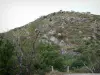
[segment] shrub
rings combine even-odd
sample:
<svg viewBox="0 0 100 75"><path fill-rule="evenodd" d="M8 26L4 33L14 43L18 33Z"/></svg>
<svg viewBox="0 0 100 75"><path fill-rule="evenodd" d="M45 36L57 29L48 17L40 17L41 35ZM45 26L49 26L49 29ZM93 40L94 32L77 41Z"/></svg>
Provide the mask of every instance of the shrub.
<svg viewBox="0 0 100 75"><path fill-rule="evenodd" d="M64 63L63 62L64 60L62 56L59 51L59 47L53 44L44 43L40 43L37 50L39 51L38 54L40 66L41 71L42 70L44 70L44 73L46 71L50 71L51 70L51 66L55 67L53 68L60 71L63 71Z"/></svg>

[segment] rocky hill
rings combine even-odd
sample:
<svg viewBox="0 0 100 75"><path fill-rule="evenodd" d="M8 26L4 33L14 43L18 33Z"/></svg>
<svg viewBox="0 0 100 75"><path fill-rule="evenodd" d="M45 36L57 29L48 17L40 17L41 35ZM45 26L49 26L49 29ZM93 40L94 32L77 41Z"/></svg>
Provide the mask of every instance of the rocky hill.
<svg viewBox="0 0 100 75"><path fill-rule="evenodd" d="M3 71L8 73L4 75L10 75L8 72L11 72L11 75L46 75L46 74L50 73L49 75L57 73L57 75L62 75L63 72L80 73L100 73L100 27L100 15L96 15L92 14L89 12L78 12L70 11L72 12L66 11L64 11L60 10L59 12L55 12L39 18L32 22L28 23L28 24L18 28L16 28L4 33L0 33L0 69L0 75ZM51 70L51 66L53 71L54 68L55 73L50 72ZM10 46L10 41L11 43L13 42L14 47L12 46ZM12 48L13 50L13 55L11 52ZM2 64L6 66L2 67ZM9 67L11 64L11 68ZM10 57L10 58L8 57L9 55ZM6 64L3 63L5 62ZM5 60L6 58L6 62Z"/></svg>
<svg viewBox="0 0 100 75"><path fill-rule="evenodd" d="M49 42L50 41L58 45L63 49L66 51L71 50L77 46L79 46L82 42L82 40L86 40L94 38L99 38L100 32L100 15L96 15L92 14L89 12L83 12L79 13L81 12L68 11L64 11L60 10L59 12L55 12L39 18L34 21L27 24L27 25L17 28L16 28L5 33L2 33L1 36L3 36L8 39L14 42L17 39L15 38L20 38L20 40L19 40L23 46L24 49L26 50L31 48L32 47L31 43L34 39L38 38L38 42L39 41ZM38 37L37 35L38 33Z"/></svg>

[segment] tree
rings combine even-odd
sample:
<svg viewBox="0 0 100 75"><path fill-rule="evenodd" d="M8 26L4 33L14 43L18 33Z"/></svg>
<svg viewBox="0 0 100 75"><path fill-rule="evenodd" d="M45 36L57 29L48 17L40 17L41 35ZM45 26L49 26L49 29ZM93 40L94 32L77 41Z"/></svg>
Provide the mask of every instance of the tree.
<svg viewBox="0 0 100 75"><path fill-rule="evenodd" d="M51 70L51 66L55 67L53 68L60 71L63 71L64 67L64 60L61 54L58 46L53 44L45 43L41 42L38 47L37 49L38 51L38 55L37 55L39 63L38 65L39 65L38 69L44 70L44 73L46 71L50 71Z"/></svg>
<svg viewBox="0 0 100 75"><path fill-rule="evenodd" d="M13 75L11 74L10 74L12 70L13 66L13 61L14 49L14 45L11 43L9 43L11 42L5 39L0 39L0 75Z"/></svg>
<svg viewBox="0 0 100 75"><path fill-rule="evenodd" d="M20 32L18 30L18 33L13 32L14 40L13 41L16 46L16 54L18 65L17 63L18 67L17 70L18 68L18 73L16 74L21 75L30 75L34 74L34 65L36 58L36 54L35 45L39 37L40 33L38 29L35 29L34 35L32 34L28 34L28 36L21 36ZM27 47L26 49L25 45L27 45ZM32 47L30 49L28 46ZM31 43L31 45L30 45L27 44ZM28 39L26 38L29 37Z"/></svg>

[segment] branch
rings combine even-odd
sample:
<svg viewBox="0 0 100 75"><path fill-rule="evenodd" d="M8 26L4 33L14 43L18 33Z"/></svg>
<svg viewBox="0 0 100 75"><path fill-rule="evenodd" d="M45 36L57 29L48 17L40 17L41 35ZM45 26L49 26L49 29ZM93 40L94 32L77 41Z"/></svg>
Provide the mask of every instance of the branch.
<svg viewBox="0 0 100 75"><path fill-rule="evenodd" d="M90 73L93 73L92 68L91 70L88 66L87 67L85 63L83 63L86 68L90 71L92 72Z"/></svg>

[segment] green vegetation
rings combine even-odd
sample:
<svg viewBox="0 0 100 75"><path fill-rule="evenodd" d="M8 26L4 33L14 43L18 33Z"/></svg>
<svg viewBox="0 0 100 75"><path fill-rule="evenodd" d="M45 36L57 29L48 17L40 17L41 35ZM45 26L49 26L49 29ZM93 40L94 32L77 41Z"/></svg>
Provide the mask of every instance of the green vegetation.
<svg viewBox="0 0 100 75"><path fill-rule="evenodd" d="M3 75L9 75L16 74L16 73L20 75L23 75L27 74L29 75L33 74L37 74L36 73L40 75L45 74L45 72L47 72L51 71L51 66L54 66L55 69L61 71L63 71L64 65L63 61L64 61L62 56L59 51L59 47L53 44L43 43L42 42L40 43L39 44L36 49L37 50L33 58L31 57L33 56L29 57L30 53L31 55L30 50L27 54L27 58L26 56L21 56L21 54L18 54L18 51L16 56L15 56L13 43L12 45L8 40L2 39L0 41L0 74ZM17 57L17 59L13 58L16 57ZM22 58L22 62L21 60ZM14 62L15 61L17 62ZM30 71L27 71L28 70Z"/></svg>
<svg viewBox="0 0 100 75"><path fill-rule="evenodd" d="M13 59L14 52L14 48L13 44L11 44L8 40L4 39L0 39L0 75L12 75L14 64L15 66L14 61L14 57Z"/></svg>
<svg viewBox="0 0 100 75"><path fill-rule="evenodd" d="M74 63L73 61L73 64L71 66L75 68L73 69L78 69L84 67L85 67L86 70L87 68L88 72L93 72L97 73L100 72L100 63L99 65L100 59L100 41L98 40L87 40L89 41L84 41L82 45L77 48L76 51L81 53L81 54L77 59Z"/></svg>
<svg viewBox="0 0 100 75"><path fill-rule="evenodd" d="M43 17L39 18L36 20L22 27L16 28L12 30L5 33L0 34L0 75L36 75L34 74L41 75L45 75L45 73L49 73L51 71L51 67L52 65L54 69L57 73L57 71L62 72L66 72L69 65L69 71L75 73L91 73L95 72L96 73L100 73L100 27L100 15L94 15L88 12L84 13L82 13L71 11L72 12L66 11L58 11L60 12L55 12ZM13 43L13 44L11 43L12 41Z"/></svg>
<svg viewBox="0 0 100 75"><path fill-rule="evenodd" d="M64 65L64 60L62 55L61 54L58 46L46 43L40 43L39 48L38 46L39 56L39 60L41 69L45 70L49 70L50 71L51 70L51 66L55 67L53 68L60 71L63 71Z"/></svg>

